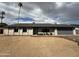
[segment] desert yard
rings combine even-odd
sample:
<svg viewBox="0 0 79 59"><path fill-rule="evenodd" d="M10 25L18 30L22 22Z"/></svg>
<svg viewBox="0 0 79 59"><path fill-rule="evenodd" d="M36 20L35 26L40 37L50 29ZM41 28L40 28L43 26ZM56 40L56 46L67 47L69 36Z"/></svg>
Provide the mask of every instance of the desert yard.
<svg viewBox="0 0 79 59"><path fill-rule="evenodd" d="M57 37L42 36L35 36L37 37L33 36L0 36L0 56L25 56L29 57L29 56L33 57L37 56L35 57L42 56L47 56L45 57L54 56L52 57L59 56L64 56L62 57L67 56L79 56L79 46L77 46L77 43L73 41L71 41L65 38Z"/></svg>

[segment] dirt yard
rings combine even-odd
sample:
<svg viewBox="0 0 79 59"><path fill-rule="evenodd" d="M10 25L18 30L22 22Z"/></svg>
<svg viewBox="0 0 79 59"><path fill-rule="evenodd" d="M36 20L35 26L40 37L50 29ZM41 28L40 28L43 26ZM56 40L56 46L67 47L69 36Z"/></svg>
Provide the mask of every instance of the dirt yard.
<svg viewBox="0 0 79 59"><path fill-rule="evenodd" d="M29 57L30 55L32 57L37 56L35 57L42 56L40 57L44 56L48 57L47 56L49 57L50 56L56 57L54 56L63 56L61 57L68 56L79 56L79 46L77 46L77 43L66 39L65 38L55 37L44 37L46 36L42 37L40 35L40 37L26 36L0 36L0 56L25 56Z"/></svg>

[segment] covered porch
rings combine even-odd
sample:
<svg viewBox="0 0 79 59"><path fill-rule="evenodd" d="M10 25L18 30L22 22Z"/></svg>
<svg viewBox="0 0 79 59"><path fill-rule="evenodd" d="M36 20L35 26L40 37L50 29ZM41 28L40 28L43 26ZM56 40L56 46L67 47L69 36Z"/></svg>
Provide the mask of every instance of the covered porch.
<svg viewBox="0 0 79 59"><path fill-rule="evenodd" d="M71 27L34 27L33 30L33 35L75 35L76 31L75 32L75 28Z"/></svg>
<svg viewBox="0 0 79 59"><path fill-rule="evenodd" d="M34 27L33 30L33 35L57 35L57 29L53 27Z"/></svg>

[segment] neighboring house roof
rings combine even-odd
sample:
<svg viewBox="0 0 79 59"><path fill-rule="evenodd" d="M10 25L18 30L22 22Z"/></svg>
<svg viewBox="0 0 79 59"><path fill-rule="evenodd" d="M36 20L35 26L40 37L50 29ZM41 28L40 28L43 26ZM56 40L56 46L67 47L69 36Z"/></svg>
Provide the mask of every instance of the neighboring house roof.
<svg viewBox="0 0 79 59"><path fill-rule="evenodd" d="M0 27L3 27L8 26L6 23L0 23Z"/></svg>

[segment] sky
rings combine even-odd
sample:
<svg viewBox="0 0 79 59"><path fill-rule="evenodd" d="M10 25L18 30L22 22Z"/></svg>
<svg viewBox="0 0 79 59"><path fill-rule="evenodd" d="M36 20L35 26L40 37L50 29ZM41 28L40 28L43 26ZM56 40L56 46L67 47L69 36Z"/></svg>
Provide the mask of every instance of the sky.
<svg viewBox="0 0 79 59"><path fill-rule="evenodd" d="M13 24L18 23L18 19L19 19L19 22L22 23L33 23L31 22L40 23L47 23L56 24L54 23L61 24L79 24L79 2L22 2L23 6L22 6L20 14L20 18L18 18L19 6L18 5L19 2L0 2L0 17L1 15L1 11L5 11L5 16L4 14L5 19L4 17L3 22L9 24Z"/></svg>

